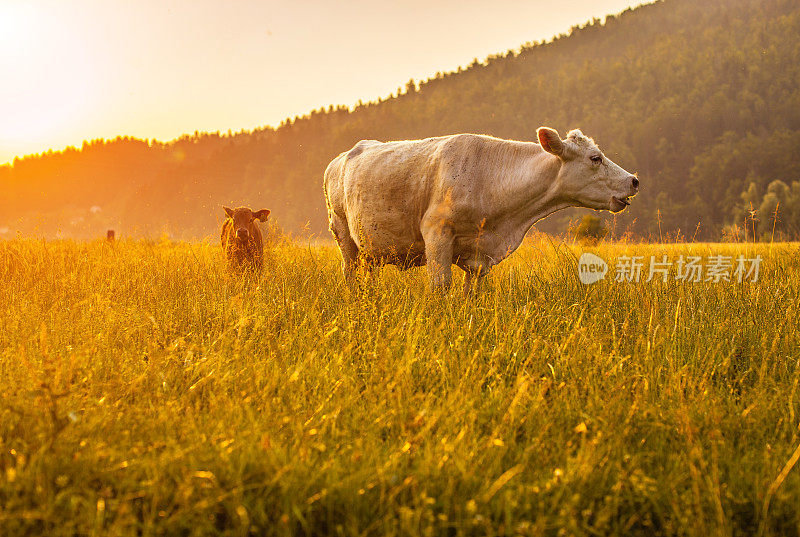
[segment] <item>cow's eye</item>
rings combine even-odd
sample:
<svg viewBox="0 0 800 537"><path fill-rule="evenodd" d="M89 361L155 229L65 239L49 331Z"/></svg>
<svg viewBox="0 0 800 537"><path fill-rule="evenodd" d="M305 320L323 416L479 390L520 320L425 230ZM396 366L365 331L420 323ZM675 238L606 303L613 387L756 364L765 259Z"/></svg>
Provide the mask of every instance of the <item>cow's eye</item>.
<svg viewBox="0 0 800 537"><path fill-rule="evenodd" d="M594 164L598 164L602 163L602 157L599 155L594 155L590 157L590 159Z"/></svg>

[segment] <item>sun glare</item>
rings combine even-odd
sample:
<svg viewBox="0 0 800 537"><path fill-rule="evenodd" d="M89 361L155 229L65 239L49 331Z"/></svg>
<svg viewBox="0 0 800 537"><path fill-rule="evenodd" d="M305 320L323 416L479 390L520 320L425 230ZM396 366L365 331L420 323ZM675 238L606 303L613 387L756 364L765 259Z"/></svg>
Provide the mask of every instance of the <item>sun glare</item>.
<svg viewBox="0 0 800 537"><path fill-rule="evenodd" d="M21 4L0 4L0 42L1 50L6 50L15 43L24 32L25 23L30 13L30 9Z"/></svg>
<svg viewBox="0 0 800 537"><path fill-rule="evenodd" d="M0 143L30 146L32 151L40 149L44 145L64 143L63 139L88 110L94 75L91 62L86 53L87 48L70 22L50 13L44 13L24 3L0 3L0 70L5 76L0 88Z"/></svg>

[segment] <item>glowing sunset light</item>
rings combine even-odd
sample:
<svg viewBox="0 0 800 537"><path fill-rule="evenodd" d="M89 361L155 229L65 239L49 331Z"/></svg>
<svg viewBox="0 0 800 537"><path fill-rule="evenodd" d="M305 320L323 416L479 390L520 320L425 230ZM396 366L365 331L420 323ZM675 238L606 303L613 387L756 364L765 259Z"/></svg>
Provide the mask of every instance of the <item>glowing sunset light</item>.
<svg viewBox="0 0 800 537"><path fill-rule="evenodd" d="M19 153L46 149L48 144L58 144L60 140L75 140L76 134L97 102L98 87L96 77L96 68L86 45L78 32L69 31L52 16L27 3L0 4L0 68L6 79L0 86L0 100L3 104L0 119L0 161L7 160L9 152Z"/></svg>
<svg viewBox="0 0 800 537"><path fill-rule="evenodd" d="M195 131L235 131L280 123L283 119L333 104L351 104L387 96L411 78L422 79L519 46L527 41L548 39L574 25L638 4L629 0L571 0L559 3L517 0L491 4L475 1L376 3L359 0L342 3L314 1L301 4L252 1L223 4L206 0L187 3L173 1L109 2L94 0L58 3L45 0L4 0L0 5L0 159L0 164L21 155L81 144L82 140L123 135L166 140Z"/></svg>

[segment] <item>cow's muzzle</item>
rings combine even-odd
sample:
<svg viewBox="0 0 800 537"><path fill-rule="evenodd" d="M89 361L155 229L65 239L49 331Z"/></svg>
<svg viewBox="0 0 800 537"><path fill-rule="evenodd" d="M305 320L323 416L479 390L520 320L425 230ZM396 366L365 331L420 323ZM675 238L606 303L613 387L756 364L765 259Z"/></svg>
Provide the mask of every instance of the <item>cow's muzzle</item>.
<svg viewBox="0 0 800 537"><path fill-rule="evenodd" d="M611 199L610 208L611 212L617 213L623 210L630 205L630 196L620 197L612 196Z"/></svg>

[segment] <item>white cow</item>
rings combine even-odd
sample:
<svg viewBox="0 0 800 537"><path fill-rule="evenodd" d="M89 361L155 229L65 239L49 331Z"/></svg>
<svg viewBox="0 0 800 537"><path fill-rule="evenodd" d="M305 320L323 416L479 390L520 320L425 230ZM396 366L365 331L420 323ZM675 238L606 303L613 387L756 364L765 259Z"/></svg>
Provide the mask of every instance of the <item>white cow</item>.
<svg viewBox="0 0 800 537"><path fill-rule="evenodd" d="M330 228L341 249L345 279L351 279L360 261L367 267L383 264L394 264L403 268L427 264L433 290L447 290L451 283L451 265L455 264L466 272L465 290L518 247L532 224L556 211L572 206L619 212L629 205L629 198L638 192L639 180L603 155L595 143L577 130L572 130L564 141L554 129L542 127L537 130L538 143L505 140L483 135L461 134L409 141L380 142L373 140L361 140L352 149L337 156L327 167L323 179Z"/></svg>

